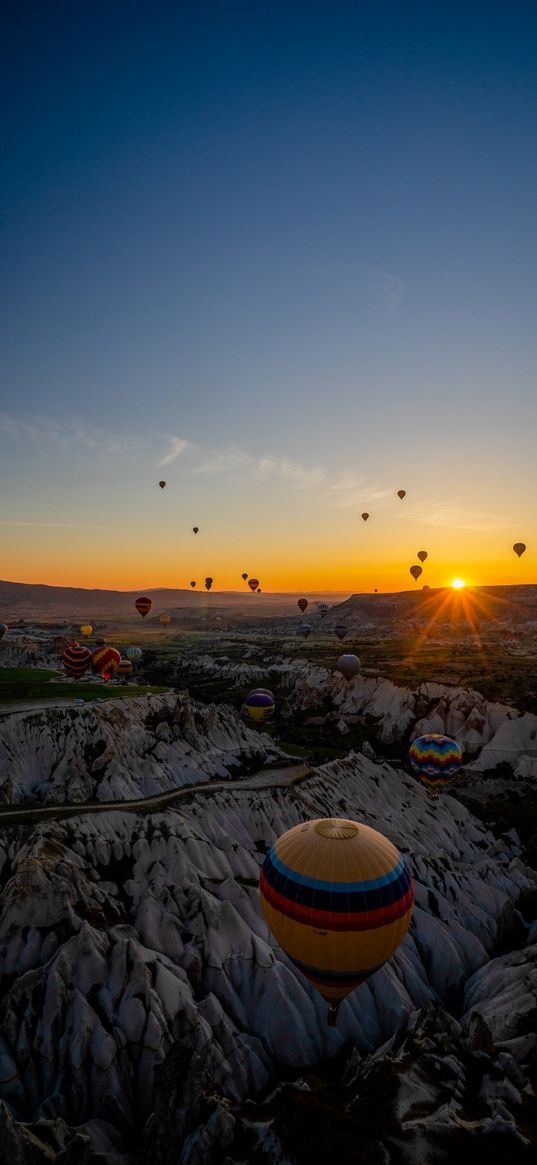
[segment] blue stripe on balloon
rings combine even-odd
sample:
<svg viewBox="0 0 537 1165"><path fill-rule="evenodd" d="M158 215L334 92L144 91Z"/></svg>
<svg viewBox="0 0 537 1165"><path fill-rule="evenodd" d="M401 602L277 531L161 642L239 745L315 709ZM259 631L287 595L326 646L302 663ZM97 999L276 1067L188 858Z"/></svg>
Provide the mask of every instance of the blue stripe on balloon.
<svg viewBox="0 0 537 1165"><path fill-rule="evenodd" d="M399 878L406 868L402 856L391 871L374 879L351 882L335 882L308 877L285 865L278 856L274 846L268 853L272 864L279 873L287 878L300 884L321 891L347 893L365 892L385 886Z"/></svg>
<svg viewBox="0 0 537 1165"><path fill-rule="evenodd" d="M365 883L327 883L309 878L302 880L300 875L286 867L280 862L276 865L274 861L275 855L272 850L265 858L263 869L266 880L273 889L283 897L302 906L334 913L346 913L357 914L386 909L406 896L411 880L408 870L402 857L389 879L375 879ZM351 891L348 886L356 886Z"/></svg>

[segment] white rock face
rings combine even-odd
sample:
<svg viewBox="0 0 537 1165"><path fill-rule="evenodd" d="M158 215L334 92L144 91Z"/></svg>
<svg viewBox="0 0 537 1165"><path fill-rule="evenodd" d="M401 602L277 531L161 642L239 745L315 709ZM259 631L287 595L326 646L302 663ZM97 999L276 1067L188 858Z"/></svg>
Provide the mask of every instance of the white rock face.
<svg viewBox="0 0 537 1165"><path fill-rule="evenodd" d="M78 709L56 708L41 712L16 713L0 722L0 791L5 787L4 799L12 803L33 801L40 802L133 800L216 778L227 779L246 768L259 766L282 755L270 738L247 727L233 710L223 705L204 706L170 694L138 697L123 701L112 700Z"/></svg>

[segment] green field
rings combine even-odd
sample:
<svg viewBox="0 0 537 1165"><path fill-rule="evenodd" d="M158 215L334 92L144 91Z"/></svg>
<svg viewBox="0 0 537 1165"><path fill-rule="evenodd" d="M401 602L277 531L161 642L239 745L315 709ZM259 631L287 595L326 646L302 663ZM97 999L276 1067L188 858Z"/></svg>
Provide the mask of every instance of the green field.
<svg viewBox="0 0 537 1165"><path fill-rule="evenodd" d="M0 705L38 702L61 699L71 703L76 699L92 700L96 699L129 698L136 696L164 692L165 688L161 686L145 686L134 684L119 684L114 682L103 684L82 680L75 683L60 683L60 673L49 669L19 668L0 669Z"/></svg>

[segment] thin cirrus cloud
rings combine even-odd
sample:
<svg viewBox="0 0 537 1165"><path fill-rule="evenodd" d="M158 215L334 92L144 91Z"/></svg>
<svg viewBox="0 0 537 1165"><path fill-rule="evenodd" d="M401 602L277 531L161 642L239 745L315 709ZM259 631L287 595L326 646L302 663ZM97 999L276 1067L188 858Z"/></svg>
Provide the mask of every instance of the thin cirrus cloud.
<svg viewBox="0 0 537 1165"><path fill-rule="evenodd" d="M65 448L72 446L110 455L125 453L131 455L137 452L142 452L145 446L144 440L136 434L128 433L114 434L84 422L72 421L60 421L46 416L28 417L20 417L2 413L0 417L0 434L13 438L27 440L40 445L53 443Z"/></svg>
<svg viewBox="0 0 537 1165"><path fill-rule="evenodd" d="M508 516L496 514L486 511L478 511L467 509L459 498L444 500L431 500L410 508L407 516L418 523L434 527L451 528L470 531L495 531L506 527L509 523Z"/></svg>

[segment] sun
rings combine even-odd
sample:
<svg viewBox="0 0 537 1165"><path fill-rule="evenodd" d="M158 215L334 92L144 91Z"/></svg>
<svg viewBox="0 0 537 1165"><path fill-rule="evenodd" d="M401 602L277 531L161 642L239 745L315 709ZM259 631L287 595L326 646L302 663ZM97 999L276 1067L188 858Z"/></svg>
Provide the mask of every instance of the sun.
<svg viewBox="0 0 537 1165"><path fill-rule="evenodd" d="M451 584L452 588L456 589L460 589L465 587L465 581L459 578L455 578L452 582Z"/></svg>

